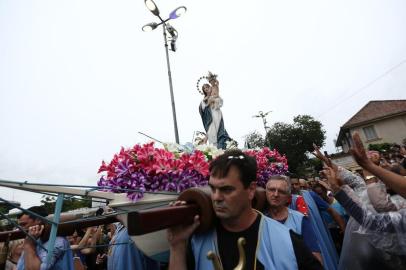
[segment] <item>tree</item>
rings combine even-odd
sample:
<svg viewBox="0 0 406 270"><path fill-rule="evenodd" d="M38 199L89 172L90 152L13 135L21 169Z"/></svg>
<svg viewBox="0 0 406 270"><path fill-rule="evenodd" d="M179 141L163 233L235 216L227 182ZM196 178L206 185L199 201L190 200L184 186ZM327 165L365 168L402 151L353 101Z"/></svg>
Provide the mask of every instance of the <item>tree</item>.
<svg viewBox="0 0 406 270"><path fill-rule="evenodd" d="M389 151L391 147L394 144L386 143L381 143L379 144L370 144L368 147L369 150L373 150L381 152L384 151Z"/></svg>
<svg viewBox="0 0 406 270"><path fill-rule="evenodd" d="M304 177L314 176L318 176L320 171L323 170L323 162L317 158L310 158L300 164L296 169L296 171L295 173L300 176L306 176Z"/></svg>
<svg viewBox="0 0 406 270"><path fill-rule="evenodd" d="M323 130L322 124L309 115L299 115L293 118L293 124L289 124L281 122L277 122L271 127L266 136L265 145L272 149L277 149L281 154L285 154L288 160L289 171L293 173L298 173L303 170L299 167L304 165L309 159L307 153L313 151L313 143L321 147L324 145L325 138L325 130Z"/></svg>
<svg viewBox="0 0 406 270"><path fill-rule="evenodd" d="M255 148L263 148L265 144L265 140L261 134L259 132L255 131L245 136L245 144L246 148L252 149Z"/></svg>
<svg viewBox="0 0 406 270"><path fill-rule="evenodd" d="M62 208L62 212L66 212L67 211L76 209L83 208L91 207L91 199L89 198L85 198L81 199L73 197L69 197L71 198L64 198ZM51 214L55 212L56 199L54 196L50 196L44 195L41 200L42 206L44 206L47 210L49 214Z"/></svg>

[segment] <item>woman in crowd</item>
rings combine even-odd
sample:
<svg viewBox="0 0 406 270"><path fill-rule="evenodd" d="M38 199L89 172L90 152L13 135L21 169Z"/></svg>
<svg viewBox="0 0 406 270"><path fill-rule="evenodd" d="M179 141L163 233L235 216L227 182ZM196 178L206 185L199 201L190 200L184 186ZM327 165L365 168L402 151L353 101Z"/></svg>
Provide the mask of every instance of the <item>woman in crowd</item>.
<svg viewBox="0 0 406 270"><path fill-rule="evenodd" d="M346 186L346 182L340 174L336 167L327 161L328 166L324 171L335 197L346 210L361 226L360 232L368 236L369 240L374 242L376 250L370 249L362 249L369 260L355 262L352 259L351 266L347 264L341 269L354 269L357 263L363 270L366 267L370 269L390 269L404 269L406 265L406 209L378 213L368 208L368 204L359 197L355 191ZM351 152L359 165L366 171L372 175L376 176L390 188L403 197L406 197L406 181L403 177L383 168L376 164L368 157L361 140L358 134L354 134L353 139L355 145ZM389 260L384 257L389 255ZM357 246L354 241L353 246Z"/></svg>
<svg viewBox="0 0 406 270"><path fill-rule="evenodd" d="M23 249L24 241L23 239L18 239L20 240L15 240L10 242L9 245L9 251L5 267L5 270L16 270L17 268L17 263L22 253Z"/></svg>

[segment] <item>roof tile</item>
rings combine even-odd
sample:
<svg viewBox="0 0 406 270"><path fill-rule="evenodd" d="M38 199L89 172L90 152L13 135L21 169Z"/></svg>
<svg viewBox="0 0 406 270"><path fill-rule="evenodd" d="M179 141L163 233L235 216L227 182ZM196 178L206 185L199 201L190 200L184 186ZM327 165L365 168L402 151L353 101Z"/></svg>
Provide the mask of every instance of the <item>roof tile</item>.
<svg viewBox="0 0 406 270"><path fill-rule="evenodd" d="M352 126L373 120L404 112L406 113L406 100L382 100L378 101L371 101L368 103L341 127L344 128Z"/></svg>

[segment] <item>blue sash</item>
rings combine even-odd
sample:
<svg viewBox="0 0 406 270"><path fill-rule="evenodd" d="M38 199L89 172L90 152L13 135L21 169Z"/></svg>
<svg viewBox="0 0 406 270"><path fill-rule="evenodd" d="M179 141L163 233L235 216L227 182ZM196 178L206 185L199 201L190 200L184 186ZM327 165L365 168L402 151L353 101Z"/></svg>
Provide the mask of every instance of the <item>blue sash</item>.
<svg viewBox="0 0 406 270"><path fill-rule="evenodd" d="M258 243L256 253L256 258L264 265L265 269L292 270L298 268L296 259L292 243L290 236L289 229L282 224L267 217L261 214L262 216L259 228ZM212 251L218 255L217 235L215 229L214 229L206 233L193 236L191 240L192 248L195 260L195 270L206 270L214 269L211 261L207 259L207 252Z"/></svg>
<svg viewBox="0 0 406 270"><path fill-rule="evenodd" d="M284 223L285 226L292 230L296 233L300 235L302 235L302 222L304 215L299 212L288 208L288 217Z"/></svg>
<svg viewBox="0 0 406 270"><path fill-rule="evenodd" d="M321 217L318 209L316 204L310 194L309 191L303 190L302 195L310 211L309 216L312 226L318 240L320 247L322 255L324 268L328 270L336 270L338 266L338 255L331 237L330 233L326 227Z"/></svg>

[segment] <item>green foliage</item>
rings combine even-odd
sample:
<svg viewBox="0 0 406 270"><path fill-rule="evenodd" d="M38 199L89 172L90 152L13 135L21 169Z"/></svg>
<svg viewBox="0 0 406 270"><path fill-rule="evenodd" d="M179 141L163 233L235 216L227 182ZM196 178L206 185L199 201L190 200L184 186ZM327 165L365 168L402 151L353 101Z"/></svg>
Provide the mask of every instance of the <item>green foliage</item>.
<svg viewBox="0 0 406 270"><path fill-rule="evenodd" d="M389 151L391 147L394 144L386 143L381 143L379 144L370 144L368 147L369 150L373 150L378 151L380 152L384 150L385 151Z"/></svg>
<svg viewBox="0 0 406 270"><path fill-rule="evenodd" d="M82 208L91 207L91 200L90 198L86 199L86 198L81 199L73 197L69 197L71 198L65 198L63 202L62 211L63 212L65 212L71 210ZM49 214L50 214L54 213L55 209L56 199L54 196L50 196L44 195L41 200L42 205L46 208Z"/></svg>
<svg viewBox="0 0 406 270"><path fill-rule="evenodd" d="M17 222L17 217L16 219L17 214L16 213L12 214L9 214L9 211L15 207L9 205L4 202L0 202L0 212L5 215L7 215L8 218L15 222ZM0 221L0 231L6 231L10 230L15 226L5 218L1 218ZM20 204L21 203L12 201L12 203L16 204L16 205L20 206Z"/></svg>
<svg viewBox="0 0 406 270"><path fill-rule="evenodd" d="M0 205L0 212L3 214L7 214L8 213L10 209L5 205Z"/></svg>
<svg viewBox="0 0 406 270"><path fill-rule="evenodd" d="M263 148L265 144L265 141L263 137L259 132L255 131L245 136L245 146L250 149L259 148Z"/></svg>
<svg viewBox="0 0 406 270"><path fill-rule="evenodd" d="M324 145L325 138L325 130L323 130L322 124L309 115L299 115L293 118L293 124L289 124L281 122L278 122L273 125L268 132L266 138L265 145L272 149L274 148L278 150L281 154L285 154L288 160L289 171L293 173L303 173L303 168L307 167L305 162L309 160L307 153L313 151L313 143L321 147Z"/></svg>
<svg viewBox="0 0 406 270"><path fill-rule="evenodd" d="M0 202L0 212L3 214L7 214L10 210L14 208L14 207L10 205L5 202ZM18 206L20 206L20 203L19 202L11 201L10 202Z"/></svg>
<svg viewBox="0 0 406 270"><path fill-rule="evenodd" d="M309 177L313 177L318 176L320 171L323 169L323 162L316 158L309 158L298 166L295 173L296 174L299 176Z"/></svg>

